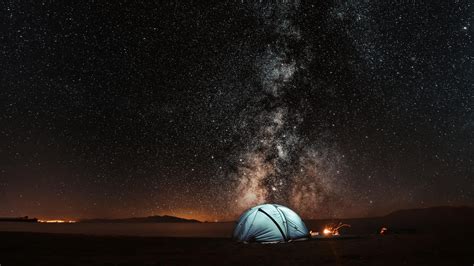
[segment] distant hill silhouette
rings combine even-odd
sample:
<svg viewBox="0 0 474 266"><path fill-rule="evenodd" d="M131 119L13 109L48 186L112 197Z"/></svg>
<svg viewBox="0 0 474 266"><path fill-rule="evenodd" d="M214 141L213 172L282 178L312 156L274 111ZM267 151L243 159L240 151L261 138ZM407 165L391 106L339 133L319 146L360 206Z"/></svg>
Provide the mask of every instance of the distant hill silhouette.
<svg viewBox="0 0 474 266"><path fill-rule="evenodd" d="M474 208L465 206L461 207L441 206L439 207L435 207L419 209L410 209L395 211L385 216L381 217L381 221L389 225L400 228L415 228L419 231L426 231L446 229L464 231L473 229L469 228L474 224Z"/></svg>
<svg viewBox="0 0 474 266"><path fill-rule="evenodd" d="M418 209L407 209L395 211L383 217L386 219L391 219L404 220L408 219L413 220L422 220L453 221L457 220L461 221L470 220L474 219L474 208L466 206L457 207L447 206L437 206L439 207L434 207Z"/></svg>
<svg viewBox="0 0 474 266"><path fill-rule="evenodd" d="M200 221L192 219L187 219L171 216L165 215L163 216L159 216L137 217L130 218L110 219L103 218L93 219L85 219L78 221L81 223L200 223Z"/></svg>
<svg viewBox="0 0 474 266"><path fill-rule="evenodd" d="M435 207L417 209L408 209L395 211L385 216L363 218L333 219L309 220L305 221L308 227L314 230L321 230L326 224L341 221L351 224L351 228L342 228L340 232L363 233L375 233L382 227L387 227L393 231L406 232L438 232L442 233L447 230L459 232L474 231L472 227L474 223L474 208L465 206L459 207L443 206Z"/></svg>
<svg viewBox="0 0 474 266"><path fill-rule="evenodd" d="M34 222L32 223L38 222L38 219L36 218L30 218L27 216L23 216L25 217L0 217L0 222Z"/></svg>

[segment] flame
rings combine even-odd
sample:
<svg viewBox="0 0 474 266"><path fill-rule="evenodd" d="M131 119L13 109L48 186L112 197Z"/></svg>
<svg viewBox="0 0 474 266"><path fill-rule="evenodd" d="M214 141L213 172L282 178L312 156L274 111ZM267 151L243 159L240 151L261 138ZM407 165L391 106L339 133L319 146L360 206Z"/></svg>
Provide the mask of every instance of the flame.
<svg viewBox="0 0 474 266"><path fill-rule="evenodd" d="M62 220L58 219L56 220L38 220L39 223L74 223L77 221L71 220Z"/></svg>
<svg viewBox="0 0 474 266"><path fill-rule="evenodd" d="M326 225L324 229L323 230L323 234L326 236L338 236L340 235L339 230L340 228L345 227L352 227L348 224L344 224L340 222L341 223L336 224L332 224Z"/></svg>
<svg viewBox="0 0 474 266"><path fill-rule="evenodd" d="M328 235L333 233L332 232L331 229L327 228L324 228L323 233L324 235Z"/></svg>

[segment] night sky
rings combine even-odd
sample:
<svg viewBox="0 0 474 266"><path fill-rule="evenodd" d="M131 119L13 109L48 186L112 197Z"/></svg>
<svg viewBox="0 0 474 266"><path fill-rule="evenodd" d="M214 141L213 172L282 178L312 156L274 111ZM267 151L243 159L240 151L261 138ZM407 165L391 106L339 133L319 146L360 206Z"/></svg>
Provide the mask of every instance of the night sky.
<svg viewBox="0 0 474 266"><path fill-rule="evenodd" d="M108 4L103 1L2 1L0 10L0 216L32 216L43 218L127 217L165 214L204 220L233 220L245 209L262 202L272 202L290 206L305 218L356 217L384 214L397 209L445 205L474 205L474 58L473 29L474 5L470 0L436 1L401 0L295 1L188 1L114 1Z"/></svg>

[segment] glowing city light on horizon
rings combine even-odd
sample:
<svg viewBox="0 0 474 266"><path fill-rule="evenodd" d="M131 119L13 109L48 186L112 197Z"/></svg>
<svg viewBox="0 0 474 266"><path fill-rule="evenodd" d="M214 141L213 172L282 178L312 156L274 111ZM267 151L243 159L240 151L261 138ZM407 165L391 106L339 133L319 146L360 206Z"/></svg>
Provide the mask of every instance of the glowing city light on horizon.
<svg viewBox="0 0 474 266"><path fill-rule="evenodd" d="M39 223L76 223L76 221L72 220L64 220L58 219L55 219L51 220L38 220Z"/></svg>

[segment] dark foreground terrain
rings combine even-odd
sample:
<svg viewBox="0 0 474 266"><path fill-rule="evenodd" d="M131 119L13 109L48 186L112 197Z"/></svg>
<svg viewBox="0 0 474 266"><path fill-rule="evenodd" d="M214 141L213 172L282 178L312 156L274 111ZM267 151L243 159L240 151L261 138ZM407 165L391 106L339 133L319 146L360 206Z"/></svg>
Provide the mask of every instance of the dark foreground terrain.
<svg viewBox="0 0 474 266"><path fill-rule="evenodd" d="M351 224L350 228L340 229L343 235L353 234L355 237L343 239L328 239L303 241L284 244L239 244L229 239L235 223L82 223L70 224L4 223L0 224L0 265L148 265L384 265L474 265L474 207L436 207L432 208L397 211L386 216L357 219L344 219L343 222ZM327 224L337 222L337 220L307 220L306 225L313 230L319 231ZM381 227L388 228L388 235L377 235Z"/></svg>
<svg viewBox="0 0 474 266"><path fill-rule="evenodd" d="M227 238L173 238L120 236L122 237L10 232L0 232L0 262L1 266L18 265L230 265L373 265L474 265L474 233L411 234L369 235L359 238L332 240L316 240L279 244L239 244Z"/></svg>

